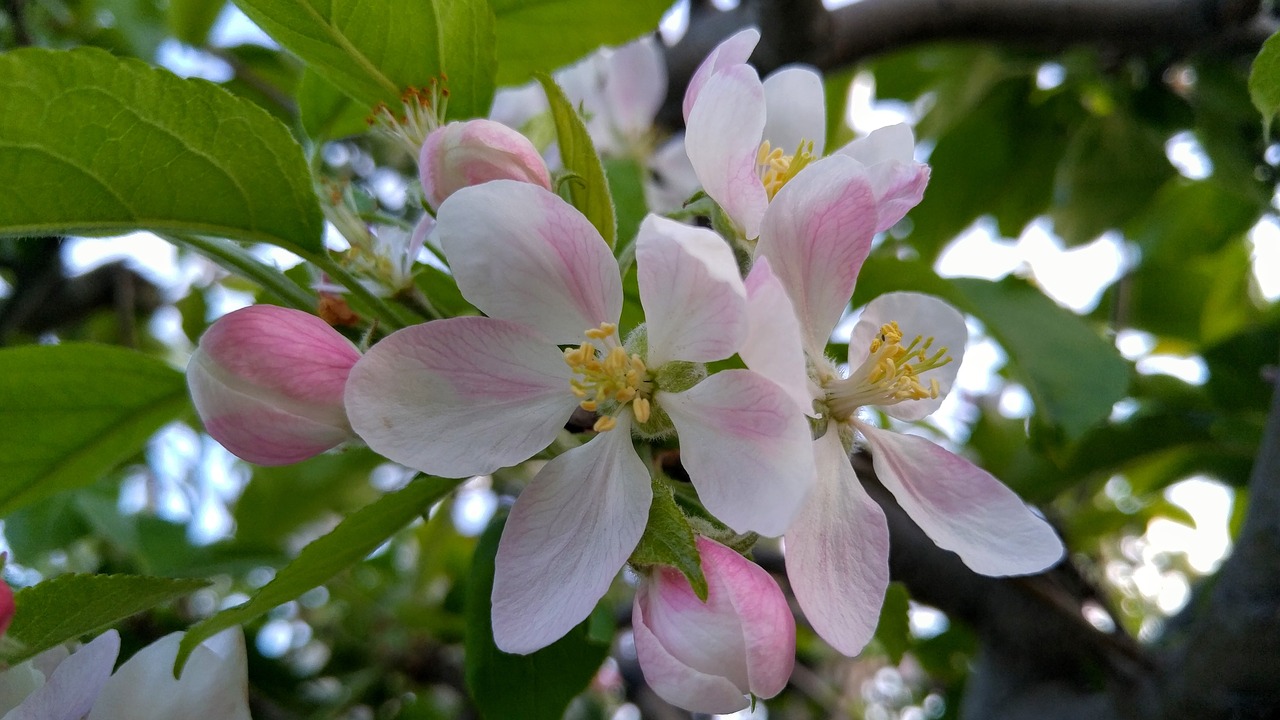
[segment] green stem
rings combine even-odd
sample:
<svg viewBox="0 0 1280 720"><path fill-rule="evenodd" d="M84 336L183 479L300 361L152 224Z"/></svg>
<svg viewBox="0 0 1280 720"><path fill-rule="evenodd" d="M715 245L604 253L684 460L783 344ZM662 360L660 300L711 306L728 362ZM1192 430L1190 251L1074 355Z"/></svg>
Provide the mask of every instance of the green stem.
<svg viewBox="0 0 1280 720"><path fill-rule="evenodd" d="M263 263L234 241L183 234L167 234L161 236L173 244L193 250L208 258L226 270L255 282L287 306L312 313L316 312L317 300L315 295L298 285L278 270Z"/></svg>
<svg viewBox="0 0 1280 720"><path fill-rule="evenodd" d="M337 263L326 251L306 257L333 280L343 285L367 312L376 318L381 325L392 331L418 323L417 319L404 317L400 311L372 292L344 267Z"/></svg>

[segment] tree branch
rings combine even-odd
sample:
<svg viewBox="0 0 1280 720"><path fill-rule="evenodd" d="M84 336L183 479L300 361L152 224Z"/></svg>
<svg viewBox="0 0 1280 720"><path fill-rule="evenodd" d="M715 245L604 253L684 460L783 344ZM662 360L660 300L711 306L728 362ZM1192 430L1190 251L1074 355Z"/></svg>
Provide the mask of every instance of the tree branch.
<svg viewBox="0 0 1280 720"><path fill-rule="evenodd" d="M749 24L761 28L762 40L751 60L763 74L791 61L807 63L824 70L846 66L883 52L939 40L990 41L1054 51L1073 45L1091 45L1128 53L1162 51L1184 54L1206 47L1246 47L1255 50L1276 26L1273 19L1259 15L1260 0L864 0L829 12L808 0L744 0L736 9L722 12L704 4L691 11L688 31L676 45L666 49L669 94L657 120L670 127L682 126L680 103L693 72L716 43Z"/></svg>

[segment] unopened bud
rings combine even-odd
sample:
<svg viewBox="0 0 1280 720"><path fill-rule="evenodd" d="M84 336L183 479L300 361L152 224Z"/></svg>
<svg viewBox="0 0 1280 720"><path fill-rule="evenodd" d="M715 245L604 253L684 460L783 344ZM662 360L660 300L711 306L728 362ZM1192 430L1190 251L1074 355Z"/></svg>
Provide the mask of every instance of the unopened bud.
<svg viewBox="0 0 1280 720"><path fill-rule="evenodd" d="M420 155L420 177L428 204L435 210L449 196L460 189L494 180L508 179L531 183L551 190L550 174L542 157L526 137L502 124L484 118L462 122L454 122L437 129L427 136Z"/></svg>

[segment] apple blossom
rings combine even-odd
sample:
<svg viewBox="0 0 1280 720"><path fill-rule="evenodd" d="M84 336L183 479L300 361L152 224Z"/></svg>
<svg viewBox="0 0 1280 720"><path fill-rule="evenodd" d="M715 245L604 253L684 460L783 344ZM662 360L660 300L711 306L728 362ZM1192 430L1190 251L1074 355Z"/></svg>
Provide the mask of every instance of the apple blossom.
<svg viewBox="0 0 1280 720"><path fill-rule="evenodd" d="M0 579L0 636L3 636L12 620L15 610L14 594L12 588L2 579ZM0 563L4 560L0 555Z"/></svg>
<svg viewBox="0 0 1280 720"><path fill-rule="evenodd" d="M535 184L547 189L551 188L550 174L545 163L535 147L525 136L500 123L485 118L449 123L431 132L422 144L419 161L419 174L427 202L432 209L438 209L445 199L461 188L499 179L511 179Z"/></svg>
<svg viewBox="0 0 1280 720"><path fill-rule="evenodd" d="M360 353L352 343L319 318L304 312L267 305L255 305L226 314L206 330L187 367L187 380L194 404L209 434L239 458L262 465L280 465L301 461L337 446L353 437L343 406L344 384Z"/></svg>
<svg viewBox="0 0 1280 720"><path fill-rule="evenodd" d="M685 141L689 159L707 194L718 203L746 239L757 238L766 207L784 185L825 153L825 104L822 77L810 67L788 66L780 69L761 82L755 69L746 63L760 37L759 31L750 27L730 37L713 50L693 76L682 104L687 128ZM928 177L928 167L913 160L914 143L911 130L903 124L875 131L867 137L849 143L833 153L850 157L866 167L868 181L877 201L876 232L889 228L920 200Z"/></svg>
<svg viewBox="0 0 1280 720"><path fill-rule="evenodd" d="M666 701L697 713L730 713L748 707L747 693L769 699L785 688L793 668L795 651L795 624L784 594L768 573L732 549L704 537L697 538L697 545L708 589L706 602L698 598L686 577L673 567L659 566L646 571L634 598L632 621L637 656L648 685Z"/></svg>
<svg viewBox="0 0 1280 720"><path fill-rule="evenodd" d="M915 293L890 293L871 302L863 312L851 338L847 376L825 354L827 339L844 312L880 221L883 203L866 165L839 154L817 162L782 188L763 216L756 260L769 263L752 284L767 294L776 278L792 301L798 341L771 347L750 341L740 355L794 394L807 387L825 423L825 433L813 444L818 482L793 526L786 533L787 570L798 601L818 633L840 651L855 655L872 635L888 577L888 536L883 513L861 488L847 455L857 436L870 448L878 477L904 509L939 546L956 552L974 571L990 575L1017 575L1040 571L1059 560L1064 548L1052 528L991 474L923 438L883 430L864 419L860 408L874 408L902 421L918 421L936 410L953 383L968 334L961 314L939 299ZM753 304L752 309L774 328L788 324L785 315L772 306ZM773 363L752 361L764 352L773 354ZM798 377L800 365L808 367L806 376Z"/></svg>
<svg viewBox="0 0 1280 720"><path fill-rule="evenodd" d="M203 642L192 653L179 679L174 679L173 670L182 633L172 633L143 648L112 673L121 642L116 630L109 630L72 653L60 645L0 674L0 710L3 720L191 720L249 720L246 659L242 630L231 628Z"/></svg>
<svg viewBox="0 0 1280 720"><path fill-rule="evenodd" d="M623 285L612 252L588 220L556 195L532 184L500 180L460 190L439 208L437 234L462 294L488 317L461 317L429 322L393 333L371 348L352 371L345 398L353 427L372 449L397 462L431 474L454 477L484 474L524 461L551 444L576 408L596 413L595 438L548 461L520 495L510 515L497 552L492 621L498 647L511 652L529 653L557 639L589 614L642 536L652 495L648 468L632 445L632 432L651 438L679 432L683 459L704 506L736 530L778 534L786 529L812 481L809 427L785 391L752 370L726 370L705 378L702 364L732 356L748 334L746 291L728 246L715 233L651 216L643 222L635 247L639 286L647 324L622 341L618 331Z"/></svg>

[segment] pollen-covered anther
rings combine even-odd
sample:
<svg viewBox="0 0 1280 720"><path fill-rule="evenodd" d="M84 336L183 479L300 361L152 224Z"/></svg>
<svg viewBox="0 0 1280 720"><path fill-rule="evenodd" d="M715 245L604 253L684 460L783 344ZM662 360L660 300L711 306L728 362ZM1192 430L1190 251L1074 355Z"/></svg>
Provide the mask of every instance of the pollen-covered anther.
<svg viewBox="0 0 1280 720"><path fill-rule="evenodd" d="M419 152L428 134L443 124L447 102L448 94L442 83L433 79L428 87L409 87L403 91L400 98L402 112L397 113L385 103L379 103L367 119L369 125L384 132L397 140L414 156Z"/></svg>
<svg viewBox="0 0 1280 720"><path fill-rule="evenodd" d="M633 413L639 422L646 422L650 414L650 407L647 395L650 391L647 367L637 354L628 354L618 341L616 324L605 323L584 332L589 341L563 351L565 361L576 375L570 382L570 389L576 397L581 398L580 407L589 412L614 412L630 404ZM593 428L596 432L604 432L616 426L616 417L605 415L598 419Z"/></svg>
<svg viewBox="0 0 1280 720"><path fill-rule="evenodd" d="M907 346L902 344L904 335L895 321L883 325L869 344L867 359L846 378L829 382L826 388L827 404L836 419L848 419L860 407L867 405L891 405L908 400L937 399L940 394L940 385L936 378L927 378L927 385L922 379L923 374L952 362L945 347L930 353L935 338L916 336Z"/></svg>
<svg viewBox="0 0 1280 720"><path fill-rule="evenodd" d="M766 139L758 150L756 162L762 184L771 200L784 185L815 159L813 154L814 142L802 140L794 153L790 155L785 154L782 148L774 148Z"/></svg>

